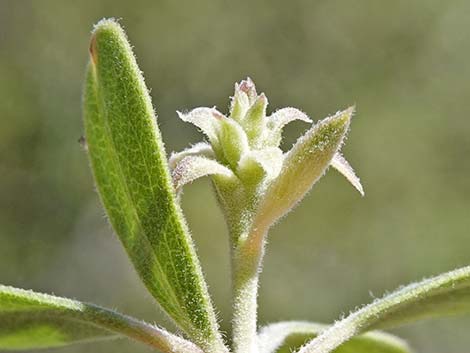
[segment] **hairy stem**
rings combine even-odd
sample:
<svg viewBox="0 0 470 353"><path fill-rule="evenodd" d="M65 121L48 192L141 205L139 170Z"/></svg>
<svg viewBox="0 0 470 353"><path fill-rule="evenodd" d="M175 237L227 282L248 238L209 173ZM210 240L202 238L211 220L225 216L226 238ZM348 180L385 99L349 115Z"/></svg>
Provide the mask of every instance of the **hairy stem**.
<svg viewBox="0 0 470 353"><path fill-rule="evenodd" d="M244 236L237 237L238 241L233 249L232 260L233 294L233 317L232 321L233 339L233 349L235 353L258 353L257 334L257 300L259 275L261 271L261 265L264 252L264 242L266 231L259 230L255 230Z"/></svg>

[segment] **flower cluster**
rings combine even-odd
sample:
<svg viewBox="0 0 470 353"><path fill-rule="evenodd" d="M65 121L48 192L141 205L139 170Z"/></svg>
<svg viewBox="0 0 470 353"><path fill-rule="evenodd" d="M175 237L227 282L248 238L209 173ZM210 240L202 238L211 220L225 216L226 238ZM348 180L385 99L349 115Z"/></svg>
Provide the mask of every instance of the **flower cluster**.
<svg viewBox="0 0 470 353"><path fill-rule="evenodd" d="M348 163L341 155L339 151L348 130L353 107L318 122L299 139L289 152L284 153L280 147L283 129L286 124L296 120L312 123L311 119L303 112L295 108L283 108L268 116L266 113L268 101L264 93L258 94L252 80L249 78L235 85L235 92L232 98L229 116L225 116L215 108L198 107L187 113L177 113L183 121L195 124L205 135L208 141L199 143L181 152L171 154L170 163L175 188L179 190L186 184L209 174L212 178L225 213L230 217L235 211L243 209L248 215L249 221L253 222L257 216L268 227L292 208L324 173L330 165L344 175L362 195L363 190L359 180ZM233 218L241 218L238 213Z"/></svg>

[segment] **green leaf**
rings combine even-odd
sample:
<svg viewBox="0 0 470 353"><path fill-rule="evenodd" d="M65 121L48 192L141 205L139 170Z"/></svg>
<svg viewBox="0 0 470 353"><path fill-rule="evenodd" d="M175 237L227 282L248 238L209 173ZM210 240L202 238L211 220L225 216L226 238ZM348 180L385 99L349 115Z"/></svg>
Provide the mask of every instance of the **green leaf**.
<svg viewBox="0 0 470 353"><path fill-rule="evenodd" d="M269 325L261 329L259 336L259 349L260 353L289 353L298 349L304 344L315 337L329 327L321 324L306 322L293 322L281 322ZM411 351L406 342L392 335L382 332L376 331L371 332L355 337L334 351L336 353L409 353Z"/></svg>
<svg viewBox="0 0 470 353"><path fill-rule="evenodd" d="M349 126L353 108L349 108L317 123L301 137L287 154L284 159L283 165L279 175L270 186L260 204L254 227L266 229L292 209L304 196L324 173L328 167L334 155L340 148Z"/></svg>
<svg viewBox="0 0 470 353"><path fill-rule="evenodd" d="M300 350L299 353L328 353L354 336L366 331L374 329L390 328L425 318L470 313L470 266L439 275L439 276L406 286L366 306L338 322Z"/></svg>
<svg viewBox="0 0 470 353"><path fill-rule="evenodd" d="M208 351L225 351L198 259L174 191L162 141L149 95L142 76L124 32L114 20L103 20L95 27L90 46L91 58L87 74L84 97L84 121L89 154L97 187L111 224L122 242L139 275L148 289L168 314L195 342Z"/></svg>
<svg viewBox="0 0 470 353"><path fill-rule="evenodd" d="M158 328L108 309L102 308L92 304L81 303L77 301L0 285L0 350L13 350L55 347L77 343L116 338L126 336L156 348L166 353L203 353L200 349L193 344L183 339Z"/></svg>

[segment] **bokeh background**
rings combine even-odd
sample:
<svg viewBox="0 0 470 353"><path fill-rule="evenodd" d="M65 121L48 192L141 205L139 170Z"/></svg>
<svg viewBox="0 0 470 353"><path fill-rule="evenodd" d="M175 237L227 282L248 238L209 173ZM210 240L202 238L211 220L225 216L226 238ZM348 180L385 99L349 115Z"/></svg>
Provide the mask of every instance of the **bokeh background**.
<svg viewBox="0 0 470 353"><path fill-rule="evenodd" d="M120 1L0 0L0 283L96 302L172 328L140 283L118 241L107 224L95 193L86 155L77 141L82 134L81 95L91 25L104 17L121 17L152 93L167 151L179 150L203 138L196 129L178 120L175 110L216 105L225 112L234 82L250 76L270 98L270 111L286 106L300 107L316 120L356 103L358 109L344 152L362 179L367 194L363 199L332 169L294 212L277 225L271 234L260 289L260 324L277 320L300 319L329 323L352 309L402 284L470 263L470 89L470 1L425 0L367 1L316 0L214 1ZM207 180L201 180L186 188L183 203L224 330L229 331L230 298L228 244L224 223ZM394 332L408 339L417 352L468 352L470 318L449 318L410 325ZM146 347L125 340L75 346L49 352L150 352ZM287 149L307 126L297 122L288 128L284 145Z"/></svg>

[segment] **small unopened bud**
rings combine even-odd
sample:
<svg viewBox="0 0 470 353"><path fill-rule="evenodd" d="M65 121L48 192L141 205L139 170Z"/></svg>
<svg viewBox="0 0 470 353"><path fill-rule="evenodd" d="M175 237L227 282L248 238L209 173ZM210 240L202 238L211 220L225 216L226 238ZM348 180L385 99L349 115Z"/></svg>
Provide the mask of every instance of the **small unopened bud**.
<svg viewBox="0 0 470 353"><path fill-rule="evenodd" d="M245 130L249 140L251 146L255 148L260 148L259 143L266 127L266 110L268 103L268 101L264 93L263 93L257 97L247 112L245 117L241 122Z"/></svg>
<svg viewBox="0 0 470 353"><path fill-rule="evenodd" d="M240 82L239 87L240 91L244 92L248 97L249 99L249 103L252 104L256 98L257 97L257 93L255 85L251 78L247 77L247 79Z"/></svg>

